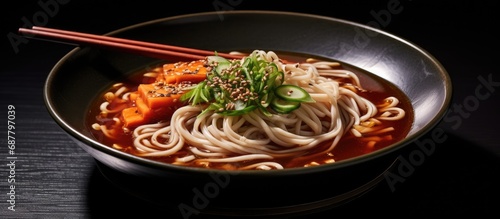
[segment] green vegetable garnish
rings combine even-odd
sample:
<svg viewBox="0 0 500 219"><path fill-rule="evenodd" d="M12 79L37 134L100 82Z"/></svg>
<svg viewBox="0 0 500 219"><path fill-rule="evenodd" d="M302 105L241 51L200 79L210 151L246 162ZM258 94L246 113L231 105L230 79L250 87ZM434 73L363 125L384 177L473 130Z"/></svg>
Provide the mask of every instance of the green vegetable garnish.
<svg viewBox="0 0 500 219"><path fill-rule="evenodd" d="M275 94L282 99L289 101L296 102L316 102L310 97L309 93L302 88L297 86L291 85L280 85L282 86L278 86L275 90Z"/></svg>
<svg viewBox="0 0 500 219"><path fill-rule="evenodd" d="M300 102L292 101L288 101L278 98L274 98L272 102L271 107L272 109L279 113L286 114L291 112L294 110L299 108L300 106Z"/></svg>
<svg viewBox="0 0 500 219"><path fill-rule="evenodd" d="M306 91L299 87L292 85L283 85L284 74L275 63L260 59L255 52L246 57L242 60L229 60L216 55L207 57L207 63L210 67L208 72L206 80L196 85L188 92L181 97L181 101L187 101L192 105L206 103L210 104L200 115L210 111L214 111L222 115L237 116L245 114L257 109L266 115L271 115L270 109L278 113L289 113L299 107L301 102L315 102Z"/></svg>

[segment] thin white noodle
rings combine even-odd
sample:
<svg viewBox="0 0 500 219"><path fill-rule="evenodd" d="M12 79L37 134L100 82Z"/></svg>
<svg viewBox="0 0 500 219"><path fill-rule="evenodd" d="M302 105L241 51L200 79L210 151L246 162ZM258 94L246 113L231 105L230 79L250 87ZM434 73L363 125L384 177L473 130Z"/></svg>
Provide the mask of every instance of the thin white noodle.
<svg viewBox="0 0 500 219"><path fill-rule="evenodd" d="M236 162L248 160L263 159L273 159L273 157L268 155L262 154L245 154L247 155L242 155L238 156L223 158L211 158L199 159L199 161L218 162Z"/></svg>
<svg viewBox="0 0 500 219"><path fill-rule="evenodd" d="M273 166L275 170L276 169L284 169L284 167L280 164L276 162L258 162L260 163L256 163L239 168L239 169L243 170L254 169L263 169L267 170L272 169ZM264 167L268 167L269 168L264 168Z"/></svg>

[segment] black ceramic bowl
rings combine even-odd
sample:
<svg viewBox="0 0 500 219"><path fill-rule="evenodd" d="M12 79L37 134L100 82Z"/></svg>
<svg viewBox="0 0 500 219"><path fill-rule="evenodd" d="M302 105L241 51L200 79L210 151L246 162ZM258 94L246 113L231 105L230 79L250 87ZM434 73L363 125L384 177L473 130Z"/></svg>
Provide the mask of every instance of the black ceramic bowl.
<svg viewBox="0 0 500 219"><path fill-rule="evenodd" d="M352 22L320 16L283 12L253 11L235 11L222 14L216 12L186 15L156 20L120 29L108 34L119 37L216 51L250 50L259 49L303 54L336 60L365 70L383 78L399 87L410 98L414 111L414 122L410 132L404 140L376 152L335 163L313 167L266 171L228 171L183 167L161 163L127 154L104 145L94 139L85 122L89 105L108 87L140 69L146 68L159 60L135 55L91 48L76 48L60 60L50 73L45 84L44 96L48 110L54 119L75 142L95 158L105 176L118 186L136 195L157 203L175 207L186 212L225 215L279 215L311 211L338 205L359 196L383 180L398 156L398 152L432 129L444 115L451 98L451 83L448 73L433 56L410 42L385 32Z"/></svg>

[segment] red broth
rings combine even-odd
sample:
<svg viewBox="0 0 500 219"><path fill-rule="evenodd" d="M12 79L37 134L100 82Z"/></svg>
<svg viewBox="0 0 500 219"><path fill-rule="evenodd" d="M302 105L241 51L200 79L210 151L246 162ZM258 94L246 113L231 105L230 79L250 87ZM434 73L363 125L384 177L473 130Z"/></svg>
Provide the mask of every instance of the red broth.
<svg viewBox="0 0 500 219"><path fill-rule="evenodd" d="M340 140L334 150L329 153L318 154L311 156L304 156L293 158L278 158L273 161L279 162L285 168L303 167L316 164L328 163L328 160L332 160L339 161L370 153L388 146L404 139L407 135L413 124L414 114L411 103L406 95L398 88L391 83L373 74L345 65L341 65L340 69L346 69L355 73L360 80L361 86L368 91L357 94L376 104L382 103L384 99L390 96L394 96L400 101L398 107L404 110L406 114L404 118L400 120L390 121L383 121L383 126L388 127L392 127L396 130L378 136L382 139L373 145L369 145L367 139L355 137L348 132ZM103 98L98 98L92 104L87 117L87 125L93 134L96 140L111 147L115 144L121 147L114 147L129 154L137 155L140 153L133 145L132 130L126 131L122 129L114 129L114 139L107 138L102 132L92 129L91 126L96 122L101 124L112 121L100 118L99 113L99 105L103 102ZM142 76L146 71L138 71L130 81L133 83L124 84L132 91L135 91L140 83L150 83L154 81L145 80ZM161 157L147 157L150 159L171 164L177 156L163 156ZM221 169L233 169L232 165L222 164L211 164L210 168ZM303 57L289 56L279 56L288 60L299 61L304 61ZM327 141L315 149L319 151L329 146L333 142ZM182 149L177 155L189 154L186 149ZM111 105L107 108L112 108L116 106ZM312 150L310 154L316 154Z"/></svg>

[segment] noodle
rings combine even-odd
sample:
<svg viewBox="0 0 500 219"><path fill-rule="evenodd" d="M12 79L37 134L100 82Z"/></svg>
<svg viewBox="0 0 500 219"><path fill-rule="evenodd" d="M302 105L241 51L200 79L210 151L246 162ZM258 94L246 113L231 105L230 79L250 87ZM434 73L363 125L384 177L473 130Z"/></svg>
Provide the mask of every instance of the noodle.
<svg viewBox="0 0 500 219"><path fill-rule="evenodd" d="M283 84L297 85L307 91L316 103L302 103L300 107L290 113L266 115L257 109L243 115L233 116L224 116L212 110L202 114L205 105L188 105L178 108L172 115L169 121L138 126L133 132L133 148L138 151L138 156L147 157L174 156L176 165L192 165L206 167L214 163L229 163L232 169L259 169L264 170L285 168L275 158L290 158L331 153L343 136L349 133L358 138L367 137L364 141L371 147L386 137L374 137L378 134L386 135L395 129L391 127L380 126L383 120L402 120L405 116L405 110L398 107L399 100L394 97L387 97L383 104L376 105L358 94L363 91L358 77L351 71L336 68L340 63L309 59L308 62L297 64L283 64L276 53L256 50L255 54L260 59L276 63L280 71L284 72ZM128 100L130 94L125 87L118 86L117 91L112 94L113 98L123 98L124 101ZM102 114L111 114L122 109L108 109L109 102L104 102L101 106ZM110 136L109 131L104 125L93 125L94 129L99 130ZM148 77L156 76L154 72L147 72ZM318 165L319 160L305 166ZM325 163L336 162L331 157ZM326 142L330 144L318 148Z"/></svg>

